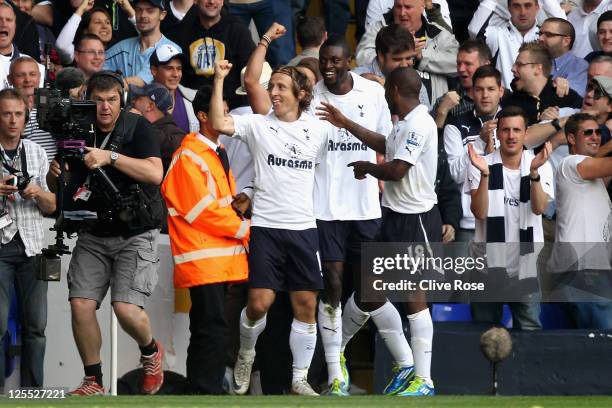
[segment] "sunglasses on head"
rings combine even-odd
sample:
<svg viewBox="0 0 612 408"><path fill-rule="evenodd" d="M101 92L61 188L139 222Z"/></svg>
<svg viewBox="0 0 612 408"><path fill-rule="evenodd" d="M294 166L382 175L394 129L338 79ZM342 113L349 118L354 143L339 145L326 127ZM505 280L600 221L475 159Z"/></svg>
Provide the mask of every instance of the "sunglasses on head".
<svg viewBox="0 0 612 408"><path fill-rule="evenodd" d="M587 84L586 93L587 91L587 93L593 90L594 92L594 99L598 99L604 97L609 97L609 96L596 81L592 81Z"/></svg>
<svg viewBox="0 0 612 408"><path fill-rule="evenodd" d="M601 132L602 133L600 128L589 128L591 129L586 129L582 131L583 135L586 136L591 136L594 134L598 135L596 136L601 136Z"/></svg>

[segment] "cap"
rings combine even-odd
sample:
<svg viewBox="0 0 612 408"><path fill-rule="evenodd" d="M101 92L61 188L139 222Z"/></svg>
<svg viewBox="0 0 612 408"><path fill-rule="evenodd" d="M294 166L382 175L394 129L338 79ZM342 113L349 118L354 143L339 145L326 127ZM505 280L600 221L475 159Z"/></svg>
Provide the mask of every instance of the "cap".
<svg viewBox="0 0 612 408"><path fill-rule="evenodd" d="M146 1L150 3L156 7L160 8L162 11L165 10L164 0L131 0L131 3L134 4L138 3L140 1Z"/></svg>
<svg viewBox="0 0 612 408"><path fill-rule="evenodd" d="M184 54L180 51L181 50L170 44L162 44L156 48L154 52L150 55L150 66L156 66L163 65L169 62L174 58L178 58L183 62Z"/></svg>
<svg viewBox="0 0 612 408"><path fill-rule="evenodd" d="M132 85L129 86L130 94L130 100L132 100L136 97L145 96L149 97L156 105L159 110L165 113L173 106L173 100L168 89L159 83L153 83L140 87Z"/></svg>
<svg viewBox="0 0 612 408"><path fill-rule="evenodd" d="M264 62L259 80L259 84L266 88L271 77L272 73L272 68L268 62ZM241 71L240 75L241 85L235 92L238 95L247 95L246 90L244 82L244 79L246 68L245 66Z"/></svg>
<svg viewBox="0 0 612 408"><path fill-rule="evenodd" d="M607 95L607 96L612 98L612 77L604 76L594 76L592 80L597 82L602 89Z"/></svg>

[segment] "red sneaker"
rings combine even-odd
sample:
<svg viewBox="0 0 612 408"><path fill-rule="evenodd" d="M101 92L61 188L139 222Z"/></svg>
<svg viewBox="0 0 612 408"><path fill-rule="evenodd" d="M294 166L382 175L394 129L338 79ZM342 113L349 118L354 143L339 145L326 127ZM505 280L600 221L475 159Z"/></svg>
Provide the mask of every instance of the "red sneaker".
<svg viewBox="0 0 612 408"><path fill-rule="evenodd" d="M163 383L163 354L164 354L162 346L160 342L156 340L156 344L158 351L151 356L141 356L141 362L143 366L144 372L142 391L143 394L154 394L158 392Z"/></svg>
<svg viewBox="0 0 612 408"><path fill-rule="evenodd" d="M103 387L98 384L95 380L95 376L85 376L82 382L79 387L73 390L68 393L69 396L85 396L104 395L105 391Z"/></svg>

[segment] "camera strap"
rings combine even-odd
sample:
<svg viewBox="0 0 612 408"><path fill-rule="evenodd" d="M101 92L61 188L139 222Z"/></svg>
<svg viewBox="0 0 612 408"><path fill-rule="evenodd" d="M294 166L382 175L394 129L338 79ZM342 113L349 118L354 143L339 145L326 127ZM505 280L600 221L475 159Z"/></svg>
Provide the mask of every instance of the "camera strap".
<svg viewBox="0 0 612 408"><path fill-rule="evenodd" d="M1 154L0 158L3 166L10 174L15 176L21 173L25 179L30 179L27 168L27 161L25 147L22 141L20 141L20 148L17 153L21 161L21 170L16 169L14 166L15 161L17 157L13 158L12 163L9 163L6 158L6 154L3 147L0 146L1 150Z"/></svg>

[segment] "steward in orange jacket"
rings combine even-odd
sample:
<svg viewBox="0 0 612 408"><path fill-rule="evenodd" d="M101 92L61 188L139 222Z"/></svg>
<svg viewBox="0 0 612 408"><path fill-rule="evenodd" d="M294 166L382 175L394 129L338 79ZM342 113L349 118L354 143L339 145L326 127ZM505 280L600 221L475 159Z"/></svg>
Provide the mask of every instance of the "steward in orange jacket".
<svg viewBox="0 0 612 408"><path fill-rule="evenodd" d="M215 283L243 281L248 277L247 253L249 233L249 221L241 219L236 213L231 205L235 190L235 182L230 169L227 175L217 151L213 150L214 142L199 133L190 133L184 139L179 149L175 152L167 174L162 184L161 189L168 208L168 225L174 264L174 283L176 288L184 288Z"/></svg>

